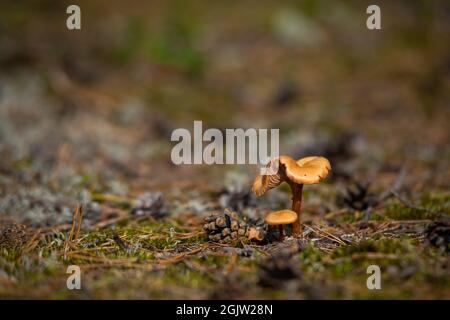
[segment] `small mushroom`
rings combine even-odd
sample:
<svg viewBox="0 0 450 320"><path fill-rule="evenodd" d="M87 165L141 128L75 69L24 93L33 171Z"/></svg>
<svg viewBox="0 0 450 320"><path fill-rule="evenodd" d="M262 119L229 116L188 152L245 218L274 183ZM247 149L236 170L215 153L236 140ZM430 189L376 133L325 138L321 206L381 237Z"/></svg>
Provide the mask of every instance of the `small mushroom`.
<svg viewBox="0 0 450 320"><path fill-rule="evenodd" d="M278 225L279 227L279 240L281 241L285 238L283 225L287 224L291 224L298 220L297 213L291 210L284 209L286 210L281 210L273 212L270 213L266 216L265 221L268 225Z"/></svg>
<svg viewBox="0 0 450 320"><path fill-rule="evenodd" d="M293 235L298 236L301 230L300 217L302 198L302 190L304 184L317 184L326 178L331 168L330 162L326 158L318 156L312 156L303 158L296 161L292 158L286 155L272 159L267 165L269 175L261 175L257 176L252 186L252 190L257 196L261 196L271 189L278 186L283 182L287 182L290 186L292 193L292 209L297 215L297 219L293 224Z"/></svg>

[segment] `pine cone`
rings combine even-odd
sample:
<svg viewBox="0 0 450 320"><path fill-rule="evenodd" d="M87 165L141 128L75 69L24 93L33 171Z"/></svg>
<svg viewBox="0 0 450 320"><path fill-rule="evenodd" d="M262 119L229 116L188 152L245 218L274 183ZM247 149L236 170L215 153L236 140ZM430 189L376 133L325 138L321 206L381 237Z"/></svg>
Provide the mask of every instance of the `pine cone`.
<svg viewBox="0 0 450 320"><path fill-rule="evenodd" d="M429 225L425 231L427 242L432 245L442 249L443 251L450 252L450 223L443 221L435 221Z"/></svg>
<svg viewBox="0 0 450 320"><path fill-rule="evenodd" d="M30 232L25 225L14 223L16 222L0 222L0 248L13 249L20 249L28 240L30 236Z"/></svg>
<svg viewBox="0 0 450 320"><path fill-rule="evenodd" d="M247 241L251 240L262 241L265 236L263 229L254 225L250 225L245 219L240 219L235 211L228 213L214 213L204 218L205 223L203 229L207 232L209 240L224 243L231 243L239 240Z"/></svg>
<svg viewBox="0 0 450 320"><path fill-rule="evenodd" d="M369 184L356 182L353 187L347 187L345 192L338 194L336 200L337 205L341 207L345 207L356 210L362 211L370 207L376 206L379 200L377 195L373 193L369 192Z"/></svg>

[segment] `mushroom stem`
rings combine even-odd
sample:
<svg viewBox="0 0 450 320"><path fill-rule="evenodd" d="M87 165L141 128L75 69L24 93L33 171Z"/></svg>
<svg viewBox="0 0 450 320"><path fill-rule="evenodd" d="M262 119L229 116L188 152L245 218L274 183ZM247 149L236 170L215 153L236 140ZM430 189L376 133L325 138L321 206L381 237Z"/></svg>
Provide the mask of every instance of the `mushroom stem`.
<svg viewBox="0 0 450 320"><path fill-rule="evenodd" d="M283 225L279 225L279 240L282 241L283 241L285 237Z"/></svg>
<svg viewBox="0 0 450 320"><path fill-rule="evenodd" d="M303 184L291 183L290 185L292 193L292 210L297 213L297 219L292 225L292 230L293 236L299 236L301 231L300 217L302 201L302 194Z"/></svg>

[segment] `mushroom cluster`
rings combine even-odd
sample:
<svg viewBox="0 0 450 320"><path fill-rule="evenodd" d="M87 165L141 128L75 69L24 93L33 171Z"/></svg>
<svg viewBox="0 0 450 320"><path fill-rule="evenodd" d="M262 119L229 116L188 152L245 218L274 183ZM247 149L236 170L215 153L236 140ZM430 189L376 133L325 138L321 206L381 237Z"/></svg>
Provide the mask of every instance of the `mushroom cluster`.
<svg viewBox="0 0 450 320"><path fill-rule="evenodd" d="M252 190L256 196L263 196L267 191L278 186L283 182L289 183L292 193L292 210L284 210L273 212L267 215L266 219L266 223L270 225L280 225L280 239L284 238L283 224L292 224L292 232L293 236L298 236L301 231L300 216L302 201L302 192L304 184L315 184L319 183L326 178L331 168L330 162L326 158L318 156L311 156L296 160L288 156L284 155L270 160L267 165L268 175L261 175L257 176L253 183Z"/></svg>

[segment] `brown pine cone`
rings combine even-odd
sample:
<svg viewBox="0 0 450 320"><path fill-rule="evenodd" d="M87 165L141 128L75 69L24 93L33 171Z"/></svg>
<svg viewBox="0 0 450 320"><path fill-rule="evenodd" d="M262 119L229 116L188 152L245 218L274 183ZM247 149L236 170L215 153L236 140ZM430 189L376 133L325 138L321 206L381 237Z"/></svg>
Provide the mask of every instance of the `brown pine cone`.
<svg viewBox="0 0 450 320"><path fill-rule="evenodd" d="M224 243L230 243L240 241L263 241L265 234L262 228L249 224L245 219L239 218L237 212L227 212L225 213L214 213L204 218L205 223L203 229L207 232L209 240Z"/></svg>

